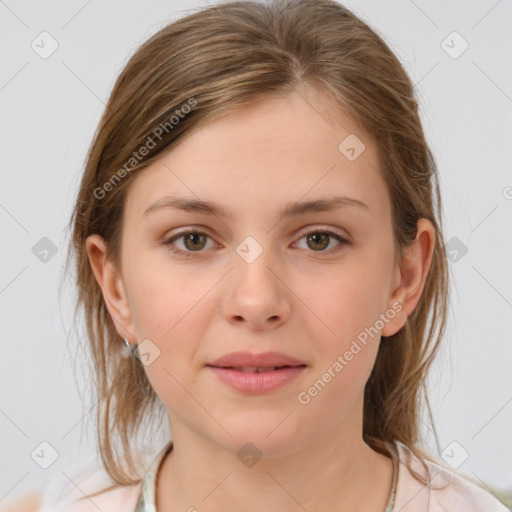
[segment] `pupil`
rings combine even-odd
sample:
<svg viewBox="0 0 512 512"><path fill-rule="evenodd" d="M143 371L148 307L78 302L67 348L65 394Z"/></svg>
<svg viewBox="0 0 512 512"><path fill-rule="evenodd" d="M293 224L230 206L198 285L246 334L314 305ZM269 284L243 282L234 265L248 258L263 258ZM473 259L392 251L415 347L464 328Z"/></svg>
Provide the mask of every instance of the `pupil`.
<svg viewBox="0 0 512 512"><path fill-rule="evenodd" d="M197 247L189 247L189 244L186 242L192 241L192 243L194 246L197 242L196 237L200 237L202 236L198 233L191 233L185 238L185 242L187 246L187 248L192 249L197 249Z"/></svg>
<svg viewBox="0 0 512 512"><path fill-rule="evenodd" d="M318 243L316 239L318 237L324 237L324 242L328 238L326 234L324 232L323 234L319 233L314 233L316 234L311 235L308 237L310 241L312 240L315 244ZM323 249L324 248L329 244L327 243L323 243L325 244L321 244L321 248Z"/></svg>

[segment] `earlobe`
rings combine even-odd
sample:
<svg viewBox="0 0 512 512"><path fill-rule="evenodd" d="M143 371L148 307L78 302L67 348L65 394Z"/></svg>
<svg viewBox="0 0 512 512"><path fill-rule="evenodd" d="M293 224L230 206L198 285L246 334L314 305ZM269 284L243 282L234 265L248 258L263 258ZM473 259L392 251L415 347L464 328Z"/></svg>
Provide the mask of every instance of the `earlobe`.
<svg viewBox="0 0 512 512"><path fill-rule="evenodd" d="M416 237L412 244L403 250L403 257L395 276L394 288L390 297L389 304L397 312L392 321L388 322L382 331L382 336L389 337L399 331L405 324L408 318L413 312L420 300L430 268L432 260L436 237L435 229L431 222L424 218L418 219ZM401 304L398 308L396 304Z"/></svg>
<svg viewBox="0 0 512 512"><path fill-rule="evenodd" d="M88 237L86 241L86 248L91 266L96 280L101 289L105 303L115 325L117 331L122 338L127 338L135 339L135 335L133 331L133 325L132 316L122 279L119 271L113 263L106 256L107 244L100 235L94 234Z"/></svg>

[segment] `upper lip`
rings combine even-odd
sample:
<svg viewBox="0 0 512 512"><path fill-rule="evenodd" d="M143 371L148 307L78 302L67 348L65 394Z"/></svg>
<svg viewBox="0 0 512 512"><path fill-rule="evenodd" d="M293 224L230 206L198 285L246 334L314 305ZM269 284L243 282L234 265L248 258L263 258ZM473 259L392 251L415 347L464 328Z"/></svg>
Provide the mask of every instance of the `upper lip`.
<svg viewBox="0 0 512 512"><path fill-rule="evenodd" d="M278 352L251 353L247 351L236 351L225 355L207 364L208 366L223 367L232 367L236 368L241 367L253 367L264 368L286 366L297 366L306 365L301 361L288 355Z"/></svg>

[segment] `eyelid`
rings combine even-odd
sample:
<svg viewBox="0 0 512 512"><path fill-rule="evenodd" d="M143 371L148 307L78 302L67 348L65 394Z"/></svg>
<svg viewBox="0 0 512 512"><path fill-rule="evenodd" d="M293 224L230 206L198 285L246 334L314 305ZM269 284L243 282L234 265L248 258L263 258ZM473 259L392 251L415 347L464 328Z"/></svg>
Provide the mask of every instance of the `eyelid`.
<svg viewBox="0 0 512 512"><path fill-rule="evenodd" d="M304 236L311 232L325 232L334 234L344 239L349 243L349 236L337 228L327 225L310 225L300 230L300 237Z"/></svg>
<svg viewBox="0 0 512 512"><path fill-rule="evenodd" d="M305 227L299 231L300 236L303 236L313 231L320 231L331 232L349 241L349 236L345 233L340 231L339 228L336 228L329 225L317 225L313 224ZM186 234L192 232L196 232L200 234L204 234L208 236L213 239L214 237L209 234L209 230L206 226L200 225L191 225L178 230L170 234L163 237L166 242L171 238L177 237L179 235Z"/></svg>
<svg viewBox="0 0 512 512"><path fill-rule="evenodd" d="M185 235L192 233L203 235L212 240L217 245L218 245L213 236L210 235L208 229L202 226L190 226L185 228L184 228L163 237L163 244L170 250L174 252L186 255L193 255L194 251L184 251L180 249L175 249L172 244L176 240L180 238ZM195 251L195 252L199 253L206 252L203 250L199 251Z"/></svg>
<svg viewBox="0 0 512 512"><path fill-rule="evenodd" d="M193 233L202 234L207 236L213 240L215 238L210 234L210 230L206 227L201 225L192 225L182 228L178 228L170 234L166 234L163 238L164 242L168 242L169 240L177 238L182 235L187 235L185 234Z"/></svg>
<svg viewBox="0 0 512 512"><path fill-rule="evenodd" d="M335 248L325 251L310 251L308 252L323 254L327 255L334 254L344 246L353 244L349 236L343 233L337 228L326 225L309 225L300 230L299 234L295 235L296 243L306 236L311 233L318 233L327 234L332 237L337 238L339 243ZM178 239L182 236L192 233L205 235L218 245L214 238L209 234L209 230L205 226L193 225L178 230L170 235L166 235L163 242L167 249L173 252L186 257L193 256L195 253L200 254L206 252L205 250L193 251L185 251L173 247L174 240Z"/></svg>

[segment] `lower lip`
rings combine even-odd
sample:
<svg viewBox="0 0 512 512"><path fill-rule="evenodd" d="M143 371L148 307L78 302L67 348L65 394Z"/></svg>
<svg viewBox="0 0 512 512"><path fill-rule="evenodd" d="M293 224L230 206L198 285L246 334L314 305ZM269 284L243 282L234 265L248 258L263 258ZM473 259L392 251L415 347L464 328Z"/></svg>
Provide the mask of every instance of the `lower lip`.
<svg viewBox="0 0 512 512"><path fill-rule="evenodd" d="M260 394L274 390L286 384L296 378L305 370L306 366L299 366L289 367L261 373L244 372L231 369L208 366L219 378L223 382L232 388L243 393L250 394Z"/></svg>

